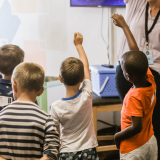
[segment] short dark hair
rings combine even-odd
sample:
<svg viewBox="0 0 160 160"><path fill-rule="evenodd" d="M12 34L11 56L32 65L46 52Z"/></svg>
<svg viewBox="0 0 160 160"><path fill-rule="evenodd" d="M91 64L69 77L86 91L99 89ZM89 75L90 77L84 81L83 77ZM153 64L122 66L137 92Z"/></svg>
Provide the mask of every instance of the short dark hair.
<svg viewBox="0 0 160 160"><path fill-rule="evenodd" d="M5 75L12 75L12 73L15 67L22 62L23 62L24 58L24 51L19 47L15 45L5 45L1 47L0 48L0 72Z"/></svg>
<svg viewBox="0 0 160 160"><path fill-rule="evenodd" d="M27 62L25 62L20 64L14 69L12 77L12 81L14 81L19 85L20 89L25 90L31 91L35 90L36 91L40 91L40 90L43 86L44 82L44 78L45 76L43 68L39 65L35 63Z"/></svg>
<svg viewBox="0 0 160 160"><path fill-rule="evenodd" d="M145 76L147 72L148 68L148 60L146 56L143 52L139 51L130 51L126 53L122 56L122 58L124 62L124 67L126 71L129 75L139 77L139 78Z"/></svg>
<svg viewBox="0 0 160 160"><path fill-rule="evenodd" d="M73 57L69 57L71 58L68 58L62 62L60 70L61 74L61 78L62 78L64 84L69 86L73 86L78 84L79 83L83 81L84 75L84 66L81 60L78 59Z"/></svg>

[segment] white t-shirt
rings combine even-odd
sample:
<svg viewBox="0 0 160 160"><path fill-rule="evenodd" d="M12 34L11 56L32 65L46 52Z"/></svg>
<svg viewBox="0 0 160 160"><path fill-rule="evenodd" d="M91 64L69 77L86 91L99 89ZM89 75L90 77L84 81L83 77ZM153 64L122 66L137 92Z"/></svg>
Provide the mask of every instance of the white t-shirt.
<svg viewBox="0 0 160 160"><path fill-rule="evenodd" d="M52 104L51 110L51 114L54 122L56 126L60 124L60 145L60 153L81 151L87 149L93 148L98 146L97 139L95 133L93 121L92 104L92 85L90 80L89 79L85 79L83 83L83 85L79 92L75 96L68 98L62 98L62 100L57 101Z"/></svg>
<svg viewBox="0 0 160 160"><path fill-rule="evenodd" d="M130 29L133 34L138 46L140 51L142 51L146 50L146 45L145 26L145 14L146 10L147 0L124 0L124 1L126 4L126 21L129 26ZM154 64L149 66L151 68L156 71L160 74L160 16L154 28L150 34L149 35L149 50L152 50L153 54ZM120 60L122 55L127 52L130 51L129 48L126 37L123 32L123 34L120 46L118 53L118 59ZM150 13L151 11L151 9L149 7L148 14L148 29L150 29L156 17L152 18Z"/></svg>

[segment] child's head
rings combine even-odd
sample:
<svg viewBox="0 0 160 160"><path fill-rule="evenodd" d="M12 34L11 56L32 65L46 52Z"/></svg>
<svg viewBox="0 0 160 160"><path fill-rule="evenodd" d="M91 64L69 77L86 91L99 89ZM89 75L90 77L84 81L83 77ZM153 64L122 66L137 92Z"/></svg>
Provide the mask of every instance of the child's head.
<svg viewBox="0 0 160 160"><path fill-rule="evenodd" d="M0 48L0 73L7 76L12 75L12 73L15 67L22 62L23 62L24 58L24 51L19 47L15 45L5 45L1 47Z"/></svg>
<svg viewBox="0 0 160 160"><path fill-rule="evenodd" d="M122 56L121 61L121 67L123 71L124 76L126 79L127 80L131 82L132 83L134 83L134 81L140 80L144 78L145 76L146 78L146 74L148 69L148 60L146 56L143 52L139 51L130 51L126 53Z"/></svg>
<svg viewBox="0 0 160 160"><path fill-rule="evenodd" d="M36 96L35 97L35 98L40 95L42 94L43 90L44 78L45 76L43 68L39 65L34 63L29 62L25 62L20 64L14 69L12 77L12 83L14 94L14 98L17 100L21 93L24 93Z"/></svg>
<svg viewBox="0 0 160 160"><path fill-rule="evenodd" d="M60 79L65 85L70 86L74 86L79 84L83 81L84 75L84 68L83 63L78 59L73 57L69 57L71 58L68 58L62 62L60 70Z"/></svg>

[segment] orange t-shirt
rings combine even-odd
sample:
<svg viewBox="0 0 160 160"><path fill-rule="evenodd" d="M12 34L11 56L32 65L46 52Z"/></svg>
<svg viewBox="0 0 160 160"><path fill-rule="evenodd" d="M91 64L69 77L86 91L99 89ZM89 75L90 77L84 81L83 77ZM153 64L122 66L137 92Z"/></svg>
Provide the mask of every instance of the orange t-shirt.
<svg viewBox="0 0 160 160"><path fill-rule="evenodd" d="M121 113L121 130L123 130L132 125L131 116L140 117L142 117L143 118L142 123L143 124L142 131L136 135L128 139L121 141L120 148L120 153L124 154L136 149L148 142L154 133L153 131L152 118L153 110L155 106L156 102L156 84L154 80L154 77L151 72L150 69L148 69L147 74L147 79L151 84L151 86L142 88L131 88L127 94L126 95L124 99L123 107Z"/></svg>

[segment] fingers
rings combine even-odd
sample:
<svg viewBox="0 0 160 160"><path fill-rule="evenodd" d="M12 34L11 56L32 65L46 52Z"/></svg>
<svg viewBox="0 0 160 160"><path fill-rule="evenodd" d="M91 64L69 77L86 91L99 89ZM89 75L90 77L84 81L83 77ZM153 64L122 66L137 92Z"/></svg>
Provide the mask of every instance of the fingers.
<svg viewBox="0 0 160 160"><path fill-rule="evenodd" d="M78 33L74 33L74 38L76 38L77 34Z"/></svg>
<svg viewBox="0 0 160 160"><path fill-rule="evenodd" d="M119 17L123 15L118 14L114 14L111 18L115 19L115 20Z"/></svg>
<svg viewBox="0 0 160 160"><path fill-rule="evenodd" d="M117 23L114 19L113 22L116 26L117 24Z"/></svg>

